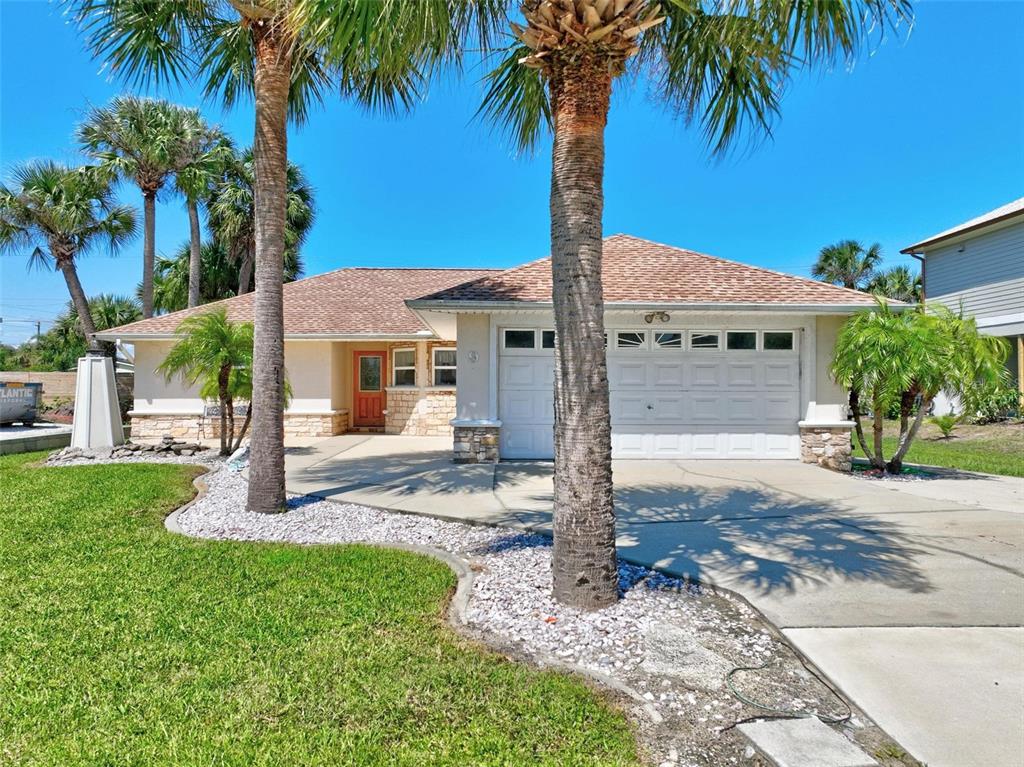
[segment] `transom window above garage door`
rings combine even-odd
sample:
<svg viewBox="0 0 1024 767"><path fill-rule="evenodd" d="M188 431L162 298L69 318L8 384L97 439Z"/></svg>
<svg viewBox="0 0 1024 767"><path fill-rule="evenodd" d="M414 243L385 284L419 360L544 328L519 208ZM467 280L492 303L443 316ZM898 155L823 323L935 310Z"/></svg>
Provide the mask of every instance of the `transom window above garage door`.
<svg viewBox="0 0 1024 767"><path fill-rule="evenodd" d="M555 331L544 329L539 330L531 329L504 329L503 334L503 348L507 350L553 349L555 345Z"/></svg>
<svg viewBox="0 0 1024 767"><path fill-rule="evenodd" d="M668 352L687 350L697 352L711 351L756 352L791 351L795 349L794 332L789 330L769 331L739 330L659 331L649 330L617 330L611 332L614 340L613 349L621 352L661 350Z"/></svg>

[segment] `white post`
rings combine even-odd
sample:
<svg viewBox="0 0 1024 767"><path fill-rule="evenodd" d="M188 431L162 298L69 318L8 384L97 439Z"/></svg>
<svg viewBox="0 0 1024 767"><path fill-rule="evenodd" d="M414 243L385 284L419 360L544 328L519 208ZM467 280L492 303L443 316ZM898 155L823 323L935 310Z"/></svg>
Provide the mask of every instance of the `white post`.
<svg viewBox="0 0 1024 767"><path fill-rule="evenodd" d="M117 394L115 374L111 357L94 354L90 354L78 360L74 416L71 446L83 449L91 449L116 446L124 443L124 434Z"/></svg>

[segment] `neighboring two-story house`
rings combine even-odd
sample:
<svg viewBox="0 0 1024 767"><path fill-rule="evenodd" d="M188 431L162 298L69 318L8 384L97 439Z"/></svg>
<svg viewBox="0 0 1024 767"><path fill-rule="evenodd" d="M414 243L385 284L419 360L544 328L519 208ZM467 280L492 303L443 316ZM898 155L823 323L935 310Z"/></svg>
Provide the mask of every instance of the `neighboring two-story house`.
<svg viewBox="0 0 1024 767"><path fill-rule="evenodd" d="M925 300L975 317L981 332L1007 338L1012 345L1008 364L1014 384L1024 395L1024 196L996 209L925 239L900 251L921 259ZM936 403L936 412L942 412L944 403Z"/></svg>

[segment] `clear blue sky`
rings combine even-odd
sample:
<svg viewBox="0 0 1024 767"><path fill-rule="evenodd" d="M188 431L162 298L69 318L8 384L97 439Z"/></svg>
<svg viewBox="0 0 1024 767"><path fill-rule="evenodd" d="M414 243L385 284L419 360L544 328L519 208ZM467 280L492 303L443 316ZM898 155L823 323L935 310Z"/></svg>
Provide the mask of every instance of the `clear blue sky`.
<svg viewBox="0 0 1024 767"><path fill-rule="evenodd" d="M773 140L723 161L710 160L699 136L637 91L618 88L607 136L605 232L624 232L780 270L806 275L819 247L844 237L882 243L888 264L904 261L898 250L917 239L1024 195L1024 2L922 2L911 36L890 39L852 66L798 78L784 100ZM349 265L511 266L546 254L548 247L549 146L532 157L519 157L472 117L481 93L479 70L435 89L410 117L389 120L372 117L332 97L304 128L291 130L290 157L303 166L317 191L318 221L304 250L307 275ZM102 104L124 88L106 77L53 5L40 1L0 0L0 160L5 175L15 162L46 157L78 162L72 131L88 104ZM0 260L0 313L4 318L1 342L18 343L35 330L12 319L51 319L68 300L60 275L26 271L24 260L6 257ZM79 263L86 292L132 293L141 275L141 238L114 259L94 255ZM157 252L170 253L187 238L187 223L179 201L170 197L157 208ZM252 112L247 106L228 114L207 103L203 112L246 145L252 140ZM202 104L196 92L168 90L159 94L193 106ZM123 198L140 205L136 192L126 187Z"/></svg>

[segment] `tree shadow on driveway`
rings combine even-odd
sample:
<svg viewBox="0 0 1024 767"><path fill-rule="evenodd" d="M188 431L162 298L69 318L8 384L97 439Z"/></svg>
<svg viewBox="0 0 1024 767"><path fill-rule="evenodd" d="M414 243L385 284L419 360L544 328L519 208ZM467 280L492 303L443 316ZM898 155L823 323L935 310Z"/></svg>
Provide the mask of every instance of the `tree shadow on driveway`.
<svg viewBox="0 0 1024 767"><path fill-rule="evenodd" d="M619 556L648 565L674 575L733 588L753 596L796 592L803 587L821 586L839 581L867 584L873 583L916 594L927 594L935 589L917 562L930 554L901 529L901 525L876 516L863 515L837 503L807 500L759 488L725 487L712 489L674 484L631 485L615 489ZM549 525L550 515L520 510L517 514L524 523L541 528Z"/></svg>

